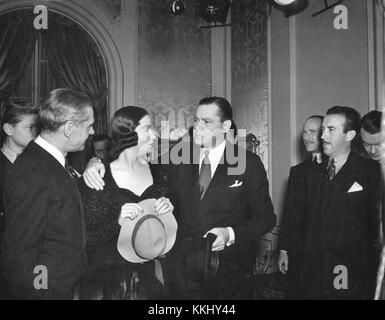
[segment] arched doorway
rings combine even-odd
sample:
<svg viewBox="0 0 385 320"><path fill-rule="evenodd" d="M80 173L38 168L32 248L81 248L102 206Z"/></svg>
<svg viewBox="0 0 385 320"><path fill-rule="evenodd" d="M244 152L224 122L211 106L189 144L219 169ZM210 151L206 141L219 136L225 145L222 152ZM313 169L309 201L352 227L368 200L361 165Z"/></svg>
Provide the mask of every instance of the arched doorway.
<svg viewBox="0 0 385 320"><path fill-rule="evenodd" d="M123 69L123 65L119 50L111 33L110 26L111 23L107 16L96 7L93 1L83 1L79 3L71 1L52 0L48 1L22 0L15 0L11 1L5 0L0 0L0 15L15 10L27 9L33 12L34 6L41 4L47 6L50 12L55 12L72 20L82 27L94 40L97 44L104 58L107 75L107 83L108 109L112 112L124 105L124 90L125 80ZM135 76L133 75L128 78L128 89L135 86L134 82ZM134 15L132 19L132 26L134 26L136 21ZM135 100L135 93L132 98Z"/></svg>
<svg viewBox="0 0 385 320"><path fill-rule="evenodd" d="M98 117L96 126L97 132L104 132L108 130L109 116L115 110L123 106L123 90L124 86L123 67L119 52L108 26L106 29L106 19L105 15L92 5L86 1L82 2L81 4L69 1L64 1L52 0L49 2L42 1L42 4L47 6L49 11L49 19L48 30L55 26L66 25L67 29L71 32L71 26L78 28L78 32L72 32L79 37L83 36L90 43L96 48L96 55L98 60L103 61L103 75L104 79L101 86L106 89L100 91L101 100L96 94L94 99L103 101L100 105L104 107L102 116ZM33 12L34 6L40 4L39 1L25 0L15 0L11 2L3 0L0 0L0 15L3 16L10 13L25 10L34 17ZM53 88L34 85L34 92L30 98L36 105L44 94ZM74 156L74 167L81 170L86 164L86 155L84 154ZM46 83L52 80L44 71L45 76L41 77ZM62 83L64 82L59 80L57 85L51 85L54 87L62 86L71 87ZM28 50L26 43L22 42L22 48ZM59 30L58 35L65 34ZM39 78L35 72L34 77ZM30 26L34 25L31 20ZM31 71L31 65L28 70Z"/></svg>
<svg viewBox="0 0 385 320"><path fill-rule="evenodd" d="M71 19L55 12L48 11L49 28L37 30L32 27L33 13L26 8L5 13L1 17L1 27L4 32L1 38L3 42L1 53L2 62L0 66L3 74L0 92L0 101L5 102L29 102L38 107L52 89L62 87L69 88L85 92L92 98L95 112L95 126L96 132L103 133L107 132L108 109L107 104L107 74L103 56L96 42L81 26Z"/></svg>

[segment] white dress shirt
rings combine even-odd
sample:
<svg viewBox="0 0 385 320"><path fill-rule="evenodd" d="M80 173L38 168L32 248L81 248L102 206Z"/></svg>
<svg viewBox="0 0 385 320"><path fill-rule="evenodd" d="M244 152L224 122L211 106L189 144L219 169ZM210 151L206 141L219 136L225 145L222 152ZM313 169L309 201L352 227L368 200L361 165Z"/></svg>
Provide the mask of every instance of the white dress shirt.
<svg viewBox="0 0 385 320"><path fill-rule="evenodd" d="M219 163L223 156L226 145L226 141L224 141L214 148L210 149L202 148L200 150L200 154L199 173L203 162L205 154L206 151L209 150L208 158L209 158L211 170L211 177L212 179L214 175ZM228 246L232 245L235 241L235 235L234 231L232 227L227 227L226 229L228 230L229 234L229 239L227 243L226 242L226 246Z"/></svg>
<svg viewBox="0 0 385 320"><path fill-rule="evenodd" d="M35 140L36 145L37 144L45 150L50 154L65 168L65 157L63 153L58 149L54 146L39 135Z"/></svg>
<svg viewBox="0 0 385 320"><path fill-rule="evenodd" d="M318 164L322 163L322 156L320 152L315 152L317 153L313 153L312 156L313 161L315 157L317 158L317 162Z"/></svg>
<svg viewBox="0 0 385 320"><path fill-rule="evenodd" d="M1 149L1 151L11 163L14 163L16 159L18 156L18 154L11 149L4 143Z"/></svg>
<svg viewBox="0 0 385 320"><path fill-rule="evenodd" d="M329 157L329 164L332 158L335 162L336 174L337 174L346 162L349 156L350 152L351 151L349 151L345 153L337 156L335 157Z"/></svg>

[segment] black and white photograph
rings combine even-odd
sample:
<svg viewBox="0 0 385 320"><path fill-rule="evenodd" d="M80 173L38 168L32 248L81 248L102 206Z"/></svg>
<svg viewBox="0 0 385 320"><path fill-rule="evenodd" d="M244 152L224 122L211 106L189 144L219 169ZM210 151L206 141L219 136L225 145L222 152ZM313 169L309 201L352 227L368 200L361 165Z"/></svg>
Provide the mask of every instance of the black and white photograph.
<svg viewBox="0 0 385 320"><path fill-rule="evenodd" d="M242 313L240 301L275 300L385 300L385 30L385 0L0 0L0 300L151 300L141 312L152 318L179 318L209 315L238 318Z"/></svg>

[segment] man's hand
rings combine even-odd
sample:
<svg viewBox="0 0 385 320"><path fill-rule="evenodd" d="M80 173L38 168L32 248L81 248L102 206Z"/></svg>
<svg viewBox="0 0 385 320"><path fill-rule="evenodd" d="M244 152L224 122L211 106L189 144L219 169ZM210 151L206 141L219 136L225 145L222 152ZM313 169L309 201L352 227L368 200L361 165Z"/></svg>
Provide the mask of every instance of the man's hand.
<svg viewBox="0 0 385 320"><path fill-rule="evenodd" d="M278 262L278 264L280 272L286 275L286 274L288 270L288 256L287 252L281 251L280 252Z"/></svg>
<svg viewBox="0 0 385 320"><path fill-rule="evenodd" d="M214 228L205 233L207 234L202 237L206 237L208 233L211 233L217 236L217 237L212 246L212 250L213 252L218 251L222 251L225 247L228 241L229 241L229 236L230 238L229 232L227 228Z"/></svg>
<svg viewBox="0 0 385 320"><path fill-rule="evenodd" d="M121 227L126 218L128 218L132 220L136 218L140 212L143 212L143 210L139 204L135 203L125 203L121 208L120 216L119 217L118 222Z"/></svg>
<svg viewBox="0 0 385 320"><path fill-rule="evenodd" d="M99 190L103 190L104 184L103 178L105 173L105 168L102 162L98 159L94 157L90 159L85 170L83 174L83 178L86 184L89 188Z"/></svg>
<svg viewBox="0 0 385 320"><path fill-rule="evenodd" d="M162 197L158 199L155 204L155 211L159 214L157 215L162 215L168 213L172 213L174 208L174 207L169 199L164 197Z"/></svg>

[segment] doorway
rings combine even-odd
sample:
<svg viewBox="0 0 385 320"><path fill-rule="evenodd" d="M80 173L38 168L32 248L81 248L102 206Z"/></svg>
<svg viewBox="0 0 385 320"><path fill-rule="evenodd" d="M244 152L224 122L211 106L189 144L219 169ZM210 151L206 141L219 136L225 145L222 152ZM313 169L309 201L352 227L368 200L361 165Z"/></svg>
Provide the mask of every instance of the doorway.
<svg viewBox="0 0 385 320"><path fill-rule="evenodd" d="M33 25L34 14L32 9L28 8L11 11L0 15L0 105L11 102L17 103L26 102L38 107L52 89L62 87L70 88L85 92L92 98L95 114L95 123L94 127L96 133L108 133L108 94L107 85L108 81L105 61L103 55L96 42L86 30L75 21L63 15L53 11L48 11L48 29L36 30ZM85 164L87 155L83 154L75 156L73 160L79 164L75 166L81 169Z"/></svg>

